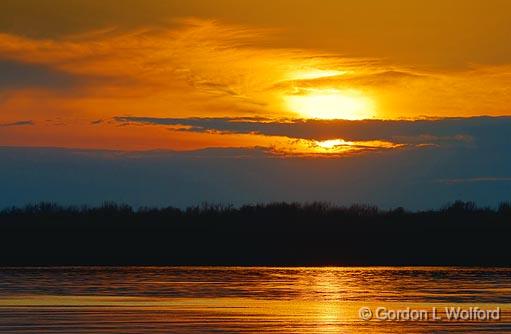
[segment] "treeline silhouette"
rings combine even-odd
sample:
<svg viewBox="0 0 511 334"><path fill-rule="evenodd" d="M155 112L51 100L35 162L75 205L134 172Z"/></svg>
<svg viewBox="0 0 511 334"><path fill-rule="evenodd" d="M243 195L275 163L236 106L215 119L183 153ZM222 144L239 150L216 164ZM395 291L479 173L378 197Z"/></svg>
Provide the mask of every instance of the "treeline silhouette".
<svg viewBox="0 0 511 334"><path fill-rule="evenodd" d="M458 201L437 210L411 212L402 208L383 210L373 206L361 205L342 207L321 203L274 203L236 207L210 204L182 209L172 207L135 209L127 205L106 203L100 207L64 207L49 202L17 208L0 210L0 266L92 265L282 265L291 266L354 265L456 265L479 266L511 266L511 253L509 247L511 236L511 203L503 203L497 208L479 208L475 203Z"/></svg>

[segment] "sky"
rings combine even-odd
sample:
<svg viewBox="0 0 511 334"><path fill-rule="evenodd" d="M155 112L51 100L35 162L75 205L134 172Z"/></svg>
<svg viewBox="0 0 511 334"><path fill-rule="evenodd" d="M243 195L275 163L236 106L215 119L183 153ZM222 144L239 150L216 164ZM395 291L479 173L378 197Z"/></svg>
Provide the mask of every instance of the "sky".
<svg viewBox="0 0 511 334"><path fill-rule="evenodd" d="M511 2L504 0L383 1L371 0L275 0L270 2L222 0L73 0L5 0L0 3L0 156L4 156L0 177L12 192L0 196L0 206L47 200L81 204L109 200L126 201L133 205L196 204L202 201L245 202L278 200L329 201L342 204L368 202L380 205L425 208L457 199L475 200L488 205L511 199L511 164L509 156L511 115ZM126 174L112 172L126 167ZM172 182L180 184L176 193Z"/></svg>

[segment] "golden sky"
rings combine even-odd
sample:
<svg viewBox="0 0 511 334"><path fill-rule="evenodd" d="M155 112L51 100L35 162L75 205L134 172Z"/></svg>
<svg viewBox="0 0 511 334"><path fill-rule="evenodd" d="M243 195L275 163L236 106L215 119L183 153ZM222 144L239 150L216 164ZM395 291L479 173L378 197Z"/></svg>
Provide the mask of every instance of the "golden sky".
<svg viewBox="0 0 511 334"><path fill-rule="evenodd" d="M466 1L293 0L256 1L206 0L175 1L167 0L13 1L0 2L0 146L46 146L135 150L164 149L186 150L210 147L271 147L275 152L297 154L312 152L320 154L380 148L385 149L401 147L403 142L372 137L364 141L351 140L341 133L312 138L254 131L234 131L210 127L199 131L194 124L209 119L230 123L285 124L311 119L328 123L340 119L361 122L365 119L406 120L509 115L511 102L511 2L503 0Z"/></svg>

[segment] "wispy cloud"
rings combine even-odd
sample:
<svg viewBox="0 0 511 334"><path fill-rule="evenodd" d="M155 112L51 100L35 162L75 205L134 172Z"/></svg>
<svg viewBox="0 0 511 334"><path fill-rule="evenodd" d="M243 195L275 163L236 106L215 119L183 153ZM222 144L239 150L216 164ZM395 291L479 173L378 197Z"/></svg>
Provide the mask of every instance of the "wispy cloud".
<svg viewBox="0 0 511 334"><path fill-rule="evenodd" d="M77 82L77 79L73 76L69 74L44 65L36 65L28 63L24 63L15 61L0 60L0 90L8 90L34 87L60 89L65 89Z"/></svg>
<svg viewBox="0 0 511 334"><path fill-rule="evenodd" d="M476 183L497 182L511 182L511 177L490 177L486 176L484 177L478 177L464 178L442 179L436 180L436 182L445 184L452 185L467 183Z"/></svg>
<svg viewBox="0 0 511 334"><path fill-rule="evenodd" d="M0 123L0 127L9 127L26 126L31 126L35 124L33 121L29 120L25 120L23 121L19 121L7 123Z"/></svg>
<svg viewBox="0 0 511 334"><path fill-rule="evenodd" d="M378 107L377 116L383 118L430 116L462 116L484 114L504 114L503 106L509 104L509 85L511 70L505 66L498 67L476 66L465 71L449 72L419 70L375 59L346 57L318 50L269 47L266 42L276 31L246 26L225 24L216 20L182 19L166 28L139 28L133 31L111 30L101 33L95 32L72 38L50 39L38 39L0 33L0 51L5 61L22 64L22 69L10 64L10 70L24 71L31 66L31 75L18 76L29 82L42 84L58 93L65 85L55 85L60 81L51 79L44 83L44 77L58 73L60 80L64 77L92 76L99 79L79 88L85 103L110 104L108 109L123 110L128 106L138 115L150 108L153 115L226 117L256 115L268 117L300 117L295 110L291 110L283 104L284 95L309 88L359 89L372 98ZM324 72L338 75L310 75ZM469 102L464 96L471 96Z"/></svg>
<svg viewBox="0 0 511 334"><path fill-rule="evenodd" d="M410 70L389 70L384 68L380 68L381 64L375 64L365 63L360 67L365 67L365 71L360 70L349 72L343 72L339 75L325 76L321 76L317 78L306 78L300 79L294 78L280 82L275 85L276 88L291 89L297 86L308 88L308 87L317 88L325 87L352 88L361 88L368 89L381 88L387 86L395 86L412 83L416 80L425 80L429 78L428 74L417 72Z"/></svg>

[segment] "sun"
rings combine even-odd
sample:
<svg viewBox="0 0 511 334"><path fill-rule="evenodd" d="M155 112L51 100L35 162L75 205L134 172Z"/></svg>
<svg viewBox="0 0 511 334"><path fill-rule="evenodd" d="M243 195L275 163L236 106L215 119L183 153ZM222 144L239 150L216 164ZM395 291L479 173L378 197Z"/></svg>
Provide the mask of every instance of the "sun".
<svg viewBox="0 0 511 334"><path fill-rule="evenodd" d="M375 115L374 101L370 98L359 91L350 89L345 90L335 89L318 89L313 88L301 90L300 94L286 95L285 98L286 107L293 112L297 113L302 117L316 119L336 119L357 120L373 118Z"/></svg>

